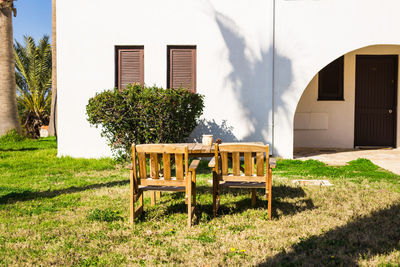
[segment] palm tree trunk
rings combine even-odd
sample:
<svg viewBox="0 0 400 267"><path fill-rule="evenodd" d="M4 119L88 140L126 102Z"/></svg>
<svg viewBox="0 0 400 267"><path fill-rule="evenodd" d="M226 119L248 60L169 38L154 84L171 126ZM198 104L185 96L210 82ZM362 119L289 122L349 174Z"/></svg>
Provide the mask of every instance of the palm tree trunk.
<svg viewBox="0 0 400 267"><path fill-rule="evenodd" d="M57 108L57 101L56 103L57 97L57 67L56 40L56 0L52 0L52 93L51 110L49 126L49 135L52 136L56 136L57 134L57 111L56 106Z"/></svg>
<svg viewBox="0 0 400 267"><path fill-rule="evenodd" d="M20 132L21 131L18 115L16 97L15 63L13 47L13 38L12 15L12 9L9 7L0 7L0 137L9 131L15 129Z"/></svg>

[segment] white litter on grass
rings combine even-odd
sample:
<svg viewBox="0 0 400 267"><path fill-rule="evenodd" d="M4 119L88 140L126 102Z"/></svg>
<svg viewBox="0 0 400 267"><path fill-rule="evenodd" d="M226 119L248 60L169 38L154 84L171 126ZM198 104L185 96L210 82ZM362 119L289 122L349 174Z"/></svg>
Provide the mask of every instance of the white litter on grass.
<svg viewBox="0 0 400 267"><path fill-rule="evenodd" d="M41 127L40 128L40 137L47 137L49 136L48 127L49 126L43 126Z"/></svg>
<svg viewBox="0 0 400 267"><path fill-rule="evenodd" d="M321 186L334 186L327 180L293 180L292 182L295 184L299 185L303 185L308 186L306 185Z"/></svg>

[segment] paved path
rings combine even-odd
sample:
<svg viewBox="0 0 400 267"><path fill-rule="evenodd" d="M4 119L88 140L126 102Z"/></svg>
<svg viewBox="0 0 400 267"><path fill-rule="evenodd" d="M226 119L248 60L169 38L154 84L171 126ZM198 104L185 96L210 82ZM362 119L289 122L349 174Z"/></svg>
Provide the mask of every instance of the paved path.
<svg viewBox="0 0 400 267"><path fill-rule="evenodd" d="M348 162L360 158L365 158L371 160L375 164L379 166L392 172L400 175L400 148L394 149L388 149L362 149L352 150L330 149L296 149L294 158L302 160L313 159L321 161L329 165L344 165Z"/></svg>

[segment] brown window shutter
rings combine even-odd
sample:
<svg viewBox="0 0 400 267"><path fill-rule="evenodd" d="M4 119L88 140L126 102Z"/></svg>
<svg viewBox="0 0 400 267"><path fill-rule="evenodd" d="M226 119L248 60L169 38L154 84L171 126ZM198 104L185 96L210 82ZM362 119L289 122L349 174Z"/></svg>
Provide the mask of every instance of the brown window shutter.
<svg viewBox="0 0 400 267"><path fill-rule="evenodd" d="M196 92L196 46L168 46L168 78L167 87L170 88L180 88L178 87L186 88L193 92Z"/></svg>
<svg viewBox="0 0 400 267"><path fill-rule="evenodd" d="M318 100L344 100L344 56L337 59L329 64L320 71L318 77Z"/></svg>
<svg viewBox="0 0 400 267"><path fill-rule="evenodd" d="M116 72L116 86L121 89L126 88L127 85L131 83L137 83L144 84L144 47L134 46L136 47L116 47L116 54L117 56L116 61L117 65Z"/></svg>

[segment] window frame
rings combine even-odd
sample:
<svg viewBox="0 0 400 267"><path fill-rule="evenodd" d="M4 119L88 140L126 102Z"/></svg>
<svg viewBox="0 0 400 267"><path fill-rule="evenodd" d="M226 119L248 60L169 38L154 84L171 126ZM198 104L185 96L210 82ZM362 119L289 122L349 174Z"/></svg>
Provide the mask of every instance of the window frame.
<svg viewBox="0 0 400 267"><path fill-rule="evenodd" d="M116 88L122 89L124 89L119 87L120 85L121 80L120 73L120 52L124 51L137 50L141 50L142 55L141 60L142 71L140 84L144 85L145 68L144 63L144 45L116 45L114 49L115 51L115 65L114 63L115 69L115 79L114 84Z"/></svg>
<svg viewBox="0 0 400 267"><path fill-rule="evenodd" d="M171 83L172 83L171 79L172 75L172 70L171 66L172 62L171 57L171 52L172 50L187 49L193 51L194 51L194 55L192 63L193 73L193 87L190 91L194 93L198 92L197 91L197 45L167 45L167 84L166 82L167 88L171 88Z"/></svg>
<svg viewBox="0 0 400 267"><path fill-rule="evenodd" d="M344 101L344 56L341 56L330 63L321 70L319 71L318 76L318 96L317 101ZM331 78L324 78L324 75L333 75L328 73L330 71L335 67L340 68L339 72L337 68L335 71L338 71L339 75L337 78L339 80L338 87L335 93L327 92L326 89L326 85L327 81L324 79L331 80ZM322 80L321 77L321 72L322 74ZM338 64L338 66L334 66L337 64Z"/></svg>

